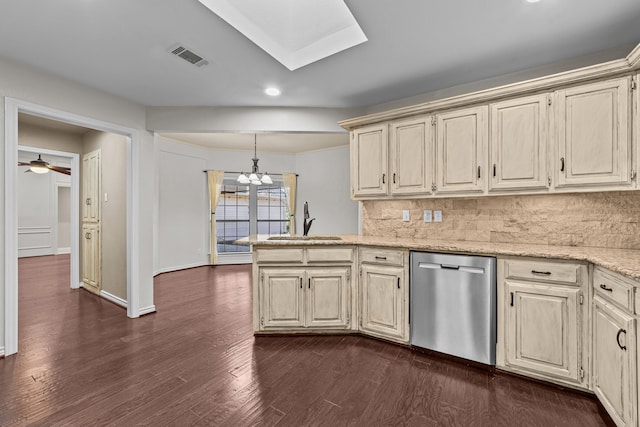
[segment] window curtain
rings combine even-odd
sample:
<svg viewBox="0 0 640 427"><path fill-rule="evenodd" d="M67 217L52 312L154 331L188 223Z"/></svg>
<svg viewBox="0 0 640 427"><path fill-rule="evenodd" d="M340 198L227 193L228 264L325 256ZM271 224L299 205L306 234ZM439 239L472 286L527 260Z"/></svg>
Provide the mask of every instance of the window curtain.
<svg viewBox="0 0 640 427"><path fill-rule="evenodd" d="M290 218L289 229L290 235L294 235L296 228L295 218L296 204L297 179L297 175L294 173L284 173L283 176L283 180L284 186L288 189L289 199L288 201L289 205L289 214Z"/></svg>
<svg viewBox="0 0 640 427"><path fill-rule="evenodd" d="M208 184L209 188L210 200L211 224L210 243L210 265L216 265L218 256L217 248L216 227L216 221L215 210L221 193L224 176L224 171L214 170L216 171L207 171Z"/></svg>

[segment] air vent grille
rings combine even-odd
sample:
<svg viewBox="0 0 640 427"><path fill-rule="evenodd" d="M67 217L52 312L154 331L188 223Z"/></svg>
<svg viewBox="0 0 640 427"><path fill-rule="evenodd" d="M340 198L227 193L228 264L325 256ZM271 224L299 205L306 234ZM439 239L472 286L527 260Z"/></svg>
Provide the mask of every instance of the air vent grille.
<svg viewBox="0 0 640 427"><path fill-rule="evenodd" d="M201 56L197 54L183 45L178 43L171 47L168 51L173 54L196 66L201 67L207 65L208 61Z"/></svg>

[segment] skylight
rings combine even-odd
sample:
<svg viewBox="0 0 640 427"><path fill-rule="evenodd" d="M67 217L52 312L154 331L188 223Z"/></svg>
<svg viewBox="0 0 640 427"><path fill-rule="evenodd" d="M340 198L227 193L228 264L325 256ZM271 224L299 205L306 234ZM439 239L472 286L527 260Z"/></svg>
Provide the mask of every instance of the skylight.
<svg viewBox="0 0 640 427"><path fill-rule="evenodd" d="M367 41L367 38L343 0L198 0L205 6L215 13L290 70L294 70L339 52Z"/></svg>

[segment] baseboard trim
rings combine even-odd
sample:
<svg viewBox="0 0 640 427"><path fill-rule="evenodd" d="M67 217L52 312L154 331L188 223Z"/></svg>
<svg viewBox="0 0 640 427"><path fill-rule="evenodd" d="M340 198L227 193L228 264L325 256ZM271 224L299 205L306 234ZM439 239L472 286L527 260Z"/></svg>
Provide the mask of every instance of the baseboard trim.
<svg viewBox="0 0 640 427"><path fill-rule="evenodd" d="M100 296L113 303L122 307L127 308L127 301L121 298L103 290L100 291Z"/></svg>
<svg viewBox="0 0 640 427"><path fill-rule="evenodd" d="M195 263L182 265L162 268L154 272L154 276L164 273L177 271L192 268L204 266L208 265L208 263L204 262L197 262Z"/></svg>
<svg viewBox="0 0 640 427"><path fill-rule="evenodd" d="M71 253L71 248L69 247L65 248L58 248L56 252L56 255L69 254Z"/></svg>
<svg viewBox="0 0 640 427"><path fill-rule="evenodd" d="M0 347L0 357L3 358L5 357L5 347L3 346L4 347Z"/></svg>
<svg viewBox="0 0 640 427"><path fill-rule="evenodd" d="M140 316L156 312L156 308L155 305L152 305L147 307L139 309L139 314Z"/></svg>

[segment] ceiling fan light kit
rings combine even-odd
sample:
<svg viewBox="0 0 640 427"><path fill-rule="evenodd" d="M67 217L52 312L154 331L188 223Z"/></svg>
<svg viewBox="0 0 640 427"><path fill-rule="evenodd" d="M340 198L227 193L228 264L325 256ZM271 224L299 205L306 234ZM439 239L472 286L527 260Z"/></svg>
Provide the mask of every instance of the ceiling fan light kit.
<svg viewBox="0 0 640 427"><path fill-rule="evenodd" d="M264 184L273 184L272 180L268 173L260 174L258 164L259 160L257 157L257 134L254 134L254 156L252 159L253 162L251 174L247 177L243 172L237 177L237 182L244 185L249 184L256 185L256 186Z"/></svg>

